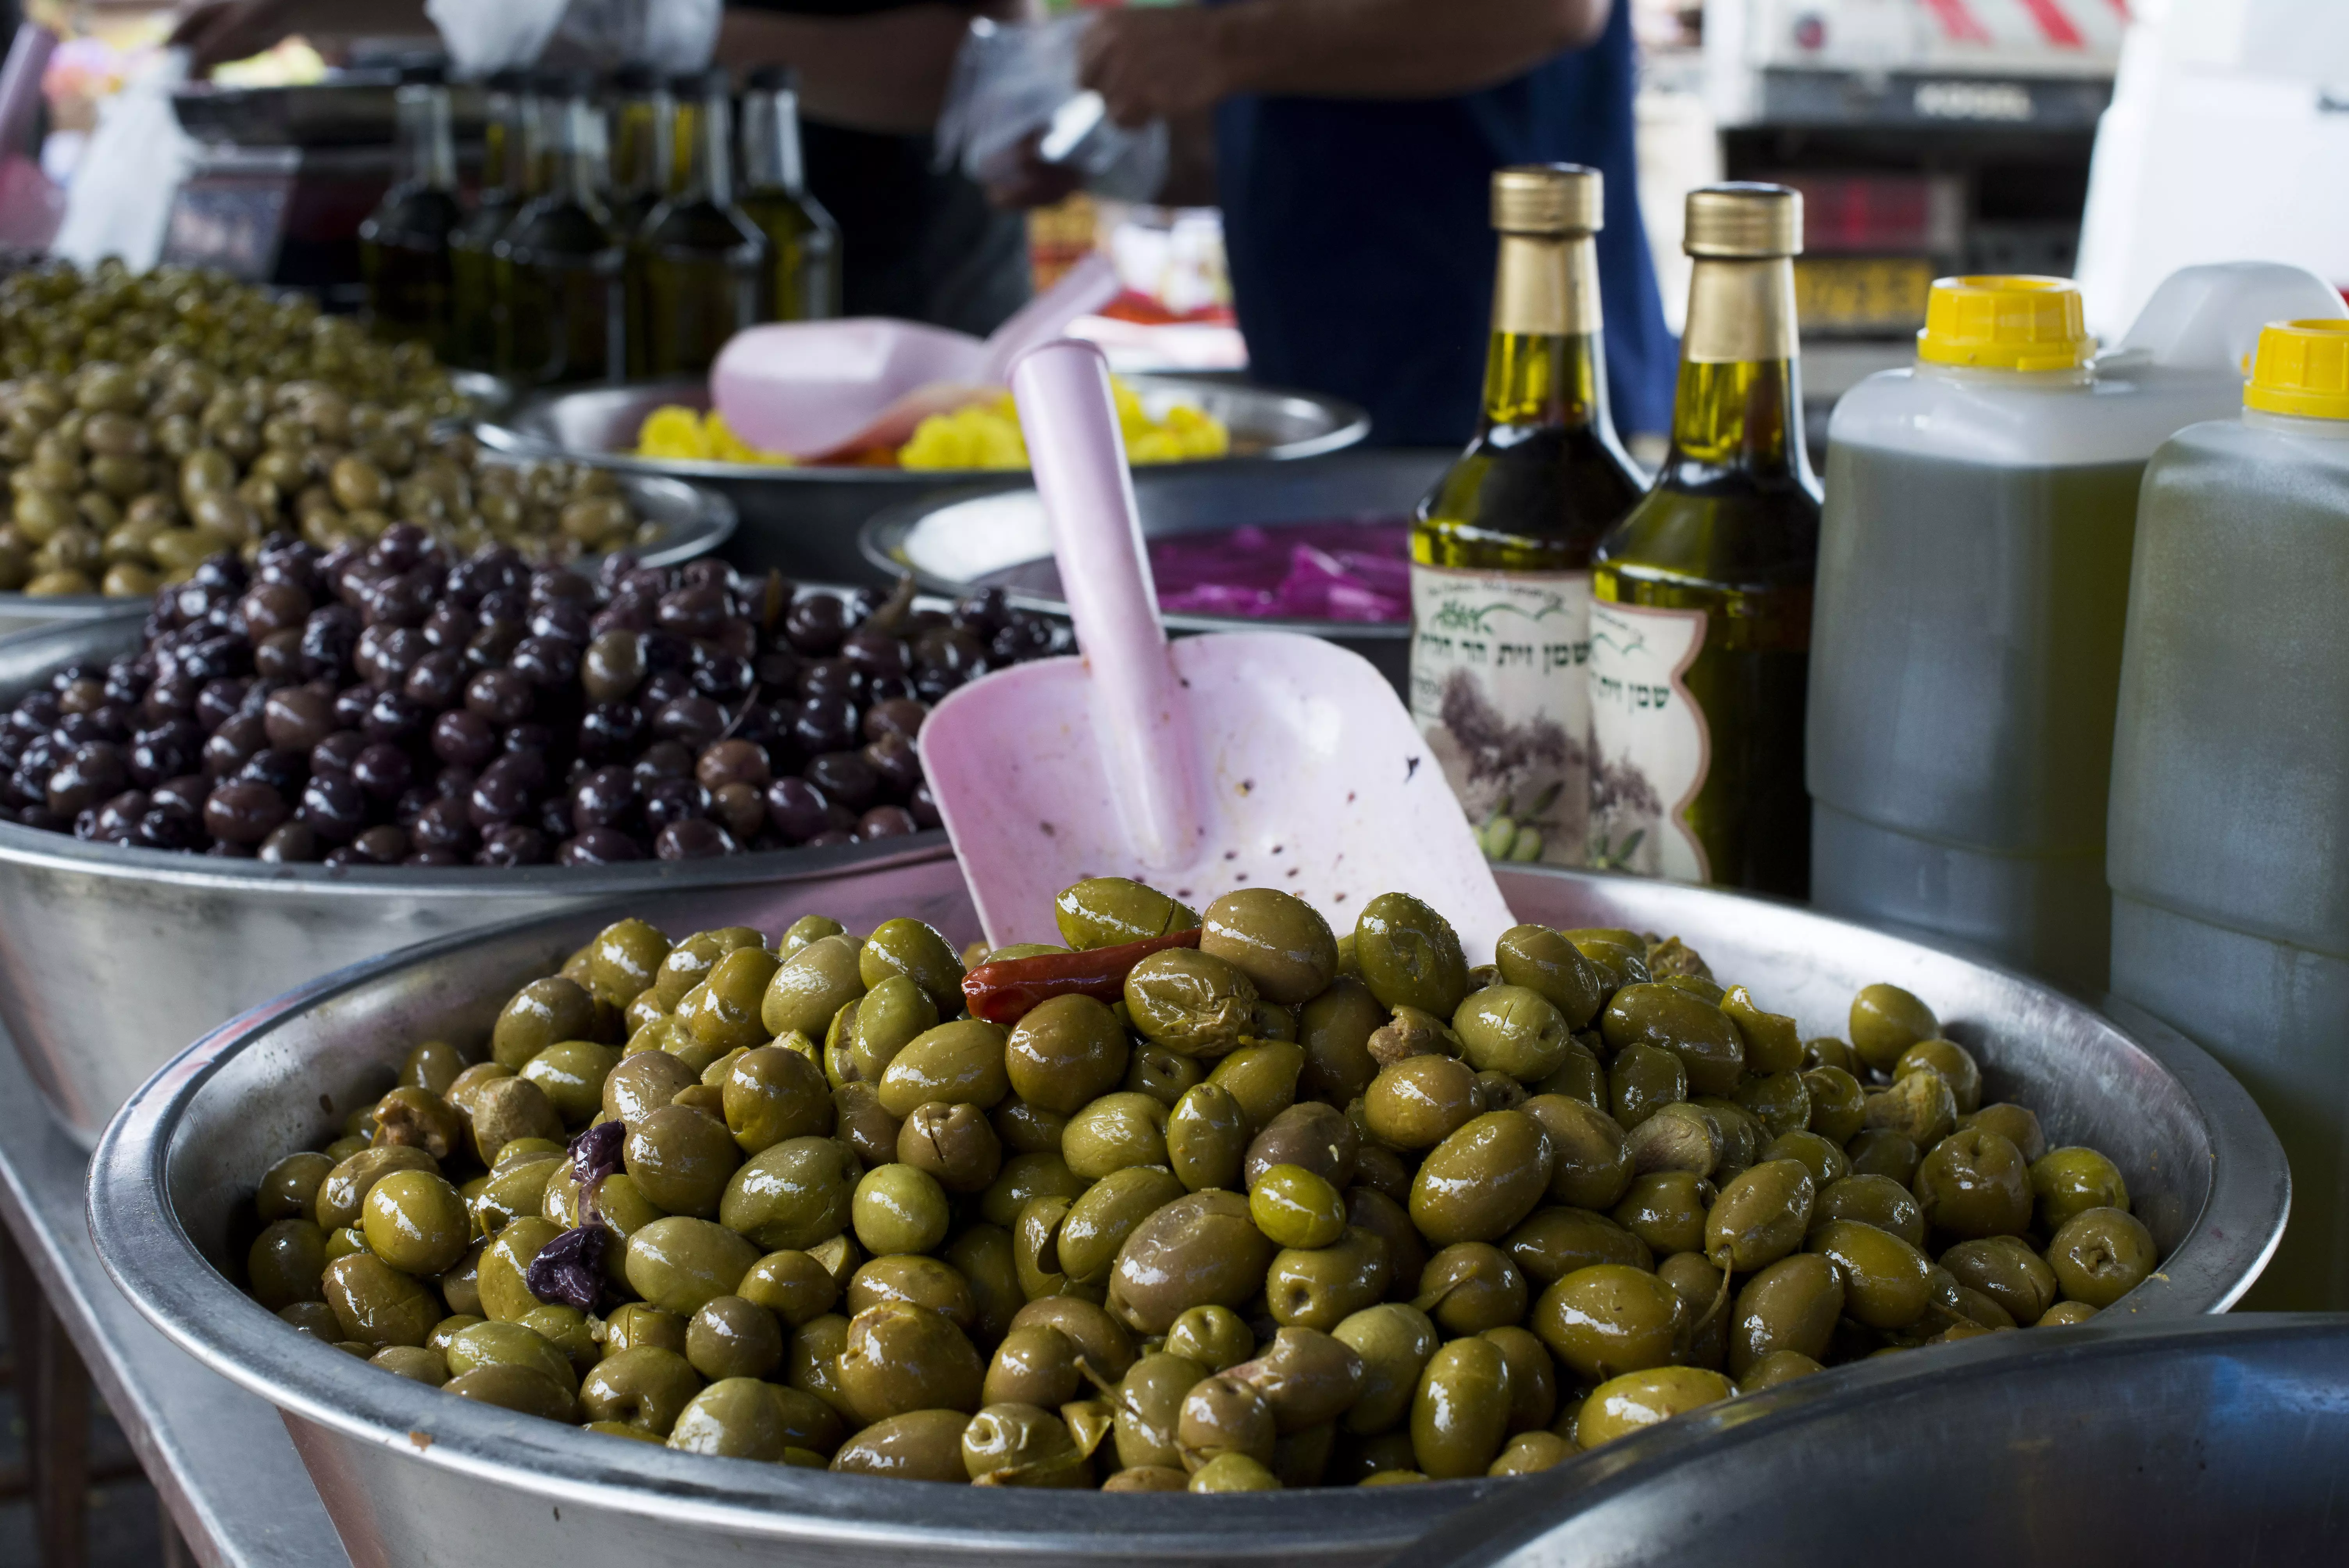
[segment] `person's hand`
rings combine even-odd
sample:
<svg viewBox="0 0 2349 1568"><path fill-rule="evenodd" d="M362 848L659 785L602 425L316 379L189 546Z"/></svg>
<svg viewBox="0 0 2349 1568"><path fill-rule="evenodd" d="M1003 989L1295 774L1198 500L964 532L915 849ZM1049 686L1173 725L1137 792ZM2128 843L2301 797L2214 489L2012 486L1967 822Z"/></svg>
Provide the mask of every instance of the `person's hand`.
<svg viewBox="0 0 2349 1568"><path fill-rule="evenodd" d="M1208 108L1226 94L1215 12L1201 5L1109 10L1098 13L1079 39L1079 84L1101 94L1114 122L1127 128Z"/></svg>
<svg viewBox="0 0 2349 1568"><path fill-rule="evenodd" d="M982 183L990 203L1004 210L1019 211L1055 205L1082 185L1083 174L1068 165L1045 162L1037 153L1043 134L1040 131L1024 138L1002 170L989 170Z"/></svg>
<svg viewBox="0 0 2349 1568"><path fill-rule="evenodd" d="M272 47L289 33L287 19L294 7L291 0L203 0L181 16L167 41L169 46L190 49L192 71L199 76L214 66L256 54Z"/></svg>

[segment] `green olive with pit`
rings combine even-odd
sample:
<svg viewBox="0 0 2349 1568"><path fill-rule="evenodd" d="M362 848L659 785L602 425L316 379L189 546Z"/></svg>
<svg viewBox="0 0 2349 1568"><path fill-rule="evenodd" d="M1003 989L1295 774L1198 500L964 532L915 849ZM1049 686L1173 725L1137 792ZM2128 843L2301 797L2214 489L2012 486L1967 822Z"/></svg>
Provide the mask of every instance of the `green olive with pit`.
<svg viewBox="0 0 2349 1568"><path fill-rule="evenodd" d="M1586 1382L1599 1382L1626 1372L1671 1362L1691 1326L1691 1317L1676 1292L1657 1275L1632 1265L1608 1264L1580 1268L1549 1284L1534 1305L1530 1326L1560 1362Z"/></svg>
<svg viewBox="0 0 2349 1568"><path fill-rule="evenodd" d="M717 1209L722 1224L765 1250L811 1247L847 1229L862 1170L858 1159L845 1145L828 1138L804 1137L784 1140L753 1156L731 1174Z"/></svg>
<svg viewBox="0 0 2349 1568"><path fill-rule="evenodd" d="M624 1267L628 1286L648 1304L688 1319L710 1300L738 1294L737 1288L760 1255L750 1241L722 1224L687 1216L670 1216L647 1224L628 1239Z"/></svg>
<svg viewBox="0 0 2349 1568"><path fill-rule="evenodd" d="M852 1192L851 1222L860 1244L874 1255L926 1253L945 1241L952 1219L948 1198L933 1176L915 1166L899 1162L877 1166L864 1172Z"/></svg>
<svg viewBox="0 0 2349 1568"><path fill-rule="evenodd" d="M1208 1190L1189 1194L1157 1210L1127 1237L1112 1269L1107 1299L1112 1313L1144 1334L1162 1334L1185 1309L1208 1304L1237 1307L1247 1303L1262 1285L1276 1248L1252 1222L1247 1201L1230 1191Z"/></svg>
<svg viewBox="0 0 2349 1568"><path fill-rule="evenodd" d="M1506 1234L1541 1201L1550 1184L1551 1150L1541 1122L1520 1110L1485 1112L1463 1125L1426 1156L1413 1181L1409 1208L1414 1225L1430 1242L1440 1246L1460 1242L1491 1242Z"/></svg>
<svg viewBox="0 0 2349 1568"><path fill-rule="evenodd" d="M1329 1244L1316 1248L1288 1247L1276 1254L1268 1269L1264 1290L1267 1312L1277 1325L1327 1330L1382 1297L1396 1276L1384 1239L1361 1226L1349 1225Z"/></svg>
<svg viewBox="0 0 2349 1568"><path fill-rule="evenodd" d="M972 1412L978 1408L986 1368L963 1330L936 1313L900 1303L884 1303L863 1310L851 1319L838 1358L838 1386L857 1420L866 1425L913 1410L947 1408Z"/></svg>
<svg viewBox="0 0 2349 1568"><path fill-rule="evenodd" d="M322 1279L328 1262L326 1233L306 1217L289 1217L272 1221L253 1242L246 1255L246 1284L252 1295L272 1312L297 1302L322 1302Z"/></svg>
<svg viewBox="0 0 2349 1568"><path fill-rule="evenodd" d="M2039 1322L2056 1300L2061 1285L2052 1266L2021 1237L2000 1235L1959 1242L1942 1253L1938 1262L1962 1285L1980 1292L1997 1303L2019 1326L2029 1326Z"/></svg>
<svg viewBox="0 0 2349 1568"><path fill-rule="evenodd" d="M1519 1109L1541 1124L1549 1140L1553 1157L1549 1195L1557 1202L1584 1209L1604 1210L1620 1200L1633 1175L1624 1130L1612 1117L1578 1099L1561 1095L1535 1095Z"/></svg>
<svg viewBox="0 0 2349 1568"><path fill-rule="evenodd" d="M620 1422L661 1440L667 1439L682 1412L701 1390L703 1381L678 1351L649 1345L610 1354L581 1380L578 1398L582 1411L592 1420Z"/></svg>
<svg viewBox="0 0 2349 1568"><path fill-rule="evenodd" d="M1102 1096L1071 1116L1061 1140L1061 1156L1077 1175L1096 1181L1128 1167L1163 1165L1168 1163L1168 1109L1155 1099L1141 1092L1123 1091Z"/></svg>
<svg viewBox="0 0 2349 1568"><path fill-rule="evenodd" d="M1486 986L1465 996L1452 1016L1452 1026L1462 1043L1464 1057L1476 1070L1499 1072L1526 1083L1542 1079L1562 1064L1573 1042L1564 1014L1539 993L1528 987L1505 984Z"/></svg>
<svg viewBox="0 0 2349 1568"><path fill-rule="evenodd" d="M1061 891L1055 900L1055 923L1064 941L1072 950L1120 945L1200 927L1199 914L1154 889L1126 878L1103 877L1082 880Z"/></svg>
<svg viewBox="0 0 2349 1568"><path fill-rule="evenodd" d="M1684 1251L1702 1252L1706 1215L1716 1195L1712 1183L1687 1171L1668 1171L1636 1177L1611 1212L1613 1219L1640 1239L1659 1256Z"/></svg>
<svg viewBox="0 0 2349 1568"><path fill-rule="evenodd" d="M1812 1222L1816 1191L1808 1172L1797 1161L1783 1160L1758 1163L1723 1185L1706 1220L1704 1254L1715 1264L1740 1274L1759 1270L1800 1249Z"/></svg>
<svg viewBox="0 0 2349 1568"><path fill-rule="evenodd" d="M1656 1367L1622 1376L1599 1385L1583 1401L1576 1416L1577 1446L1587 1451L1644 1429L1731 1398L1736 1387L1722 1373L1699 1367Z"/></svg>
<svg viewBox="0 0 2349 1568"><path fill-rule="evenodd" d="M1583 955L1561 933L1544 926L1522 923L1504 933L1495 945L1495 965L1500 979L1508 985L1528 988L1544 996L1562 1016L1570 1030L1585 1028L1597 1016L1611 988L1600 968Z"/></svg>
<svg viewBox="0 0 2349 1568"><path fill-rule="evenodd" d="M761 1001L761 1021L771 1037L797 1030L813 1038L823 1038L839 1008L865 991L860 970L858 944L845 935L831 935L820 938L792 954L776 969Z"/></svg>
<svg viewBox="0 0 2349 1568"><path fill-rule="evenodd" d="M1010 1089L1025 1101L1067 1116L1118 1085L1125 1077L1129 1057L1128 1038L1109 1006L1089 995L1071 995L1046 999L1024 1015L1011 1030L1004 1050Z"/></svg>
<svg viewBox="0 0 2349 1568"><path fill-rule="evenodd" d="M1239 1048L1245 1036L1253 1034L1253 1013L1258 996L1254 985L1239 968L1225 960L1199 951L1177 948L1151 954L1132 968L1123 982L1123 1000L1133 1027L1153 1043L1181 1054L1213 1060Z"/></svg>
<svg viewBox="0 0 2349 1568"><path fill-rule="evenodd" d="M1627 986L1614 994L1600 1016L1599 1029L1607 1044L1619 1056L1634 1044L1665 1049L1679 1057L1685 1070L1689 1092L1724 1095L1733 1093L1744 1068L1744 1046L1736 1026L1719 1006L1678 986L1650 983Z"/></svg>
<svg viewBox="0 0 2349 1568"><path fill-rule="evenodd" d="M1452 1335L1474 1335L1525 1318L1529 1292L1525 1277L1506 1253L1486 1243L1462 1243L1443 1248L1430 1258L1422 1270L1413 1305Z"/></svg>
<svg viewBox="0 0 2349 1568"><path fill-rule="evenodd" d="M1410 1414L1411 1441L1419 1470L1435 1480L1484 1476L1506 1442L1511 1406L1507 1363L1498 1345L1472 1336L1440 1346L1423 1370Z"/></svg>
<svg viewBox="0 0 2349 1568"><path fill-rule="evenodd" d="M1848 1023L1852 1049L1868 1068L1889 1073L1902 1053L1920 1041L1941 1037L1941 1026L1930 1006L1913 994L1889 984L1874 984L1860 989L1850 1006Z"/></svg>
<svg viewBox="0 0 2349 1568"><path fill-rule="evenodd" d="M2116 1207L2095 1207L2075 1212L2054 1234L2047 1250L2047 1259L2066 1298L2101 1310L2108 1307L2149 1275L2158 1260L2158 1251L2148 1228L2126 1210Z"/></svg>
<svg viewBox="0 0 2349 1568"><path fill-rule="evenodd" d="M1248 976L1261 996L1281 1006L1295 1006L1318 995L1329 985L1338 971L1337 942L1327 922L1311 905L1290 894L1268 888L1247 888L1226 892L1211 903L1202 913L1199 951L1225 960Z"/></svg>
<svg viewBox="0 0 2349 1568"><path fill-rule="evenodd" d="M500 1013L492 1032L492 1059L512 1072L518 1072L538 1052L561 1040L595 1038L598 1018L595 1000L584 986L558 975L530 982L514 994Z"/></svg>
<svg viewBox="0 0 2349 1568"><path fill-rule="evenodd" d="M1867 1091L1855 1076L1840 1068L1824 1066L1807 1069L1801 1074L1808 1108L1807 1129L1840 1145L1864 1126Z"/></svg>
<svg viewBox="0 0 2349 1568"><path fill-rule="evenodd" d="M715 1217L742 1158L742 1151L722 1122L700 1111L676 1103L658 1109L628 1128L622 1149L626 1171L652 1202L668 1212L704 1218Z"/></svg>
<svg viewBox="0 0 2349 1568"><path fill-rule="evenodd" d="M1661 1046L1637 1041L1618 1051L1609 1065L1609 1108L1626 1132L1638 1126L1663 1106L1686 1100L1690 1087L1686 1068L1681 1056Z"/></svg>
<svg viewBox="0 0 2349 1568"><path fill-rule="evenodd" d="M903 1047L890 1063L876 1086L880 1104L891 1116L901 1119L927 1102L967 1103L985 1109L993 1107L1011 1093L1005 1062L1007 1033L1001 1026L978 1019L964 1018L928 1029Z"/></svg>
<svg viewBox="0 0 2349 1568"><path fill-rule="evenodd" d="M343 1339L371 1346L402 1345L421 1346L441 1315L440 1304L420 1283L372 1253L361 1252L337 1258L325 1265L321 1277L321 1294L336 1318Z"/></svg>
<svg viewBox="0 0 2349 1568"><path fill-rule="evenodd" d="M2129 1211L2130 1202L2127 1182L2112 1161L2092 1149L2075 1146L2054 1149L2029 1165L2030 1180L2040 1230L2052 1235L2076 1214L2096 1207Z"/></svg>
<svg viewBox="0 0 2349 1568"><path fill-rule="evenodd" d="M965 1483L969 1480L961 1457L961 1439L968 1423L967 1413L957 1410L923 1408L873 1424L853 1436L833 1456L829 1468L837 1472L892 1477L903 1480Z"/></svg>
<svg viewBox="0 0 2349 1568"><path fill-rule="evenodd" d="M1371 1134L1392 1148L1408 1150L1434 1148L1477 1115L1480 1105L1475 1072L1464 1063L1444 1055L1414 1056L1381 1069L1363 1098L1363 1117Z"/></svg>
<svg viewBox="0 0 2349 1568"><path fill-rule="evenodd" d="M445 1178L429 1171L407 1171L389 1173L369 1190L363 1209L362 1229L370 1250L388 1264L412 1274L438 1274L458 1263L472 1241L471 1216L464 1200Z"/></svg>
<svg viewBox="0 0 2349 1568"><path fill-rule="evenodd" d="M1322 991L1299 1007L1298 1038L1306 1050L1307 1060L1299 1092L1341 1106L1365 1092L1380 1068L1367 1048L1371 1035L1388 1022L1390 1015L1358 976L1340 975Z"/></svg>
<svg viewBox="0 0 2349 1568"><path fill-rule="evenodd" d="M1468 991L1468 968L1456 931L1443 916L1422 901L1404 893L1388 892L1374 897L1361 910L1354 934L1353 956L1357 972L1377 999L1387 1007L1413 1006L1441 1018L1451 1018Z"/></svg>
<svg viewBox="0 0 2349 1568"><path fill-rule="evenodd" d="M1868 1327L1889 1330L1903 1329L1918 1321L1930 1305L1932 1264L1919 1249L1888 1232L1857 1222L1834 1221L1817 1228L1808 1242L1808 1251L1828 1258L1843 1277L1846 1292L1845 1311Z"/></svg>
<svg viewBox="0 0 2349 1568"><path fill-rule="evenodd" d="M1283 1248L1319 1248L1332 1243L1343 1233L1347 1222L1346 1205L1340 1191L1319 1173L1291 1163L1273 1166L1250 1186L1248 1200L1250 1213L1260 1232Z"/></svg>
<svg viewBox="0 0 2349 1568"><path fill-rule="evenodd" d="M2029 1228L2033 1212L2031 1170L2013 1143L1994 1132L1978 1129L1955 1132L1940 1140L1921 1159L1912 1186L1930 1224L1952 1236L1966 1239L1994 1235L2020 1235Z"/></svg>
<svg viewBox="0 0 2349 1568"><path fill-rule="evenodd" d="M822 1070L809 1058L788 1047L767 1045L752 1048L733 1058L720 1087L721 1109L726 1127L743 1153L751 1156L793 1138L824 1135L833 1130L835 1105Z"/></svg>

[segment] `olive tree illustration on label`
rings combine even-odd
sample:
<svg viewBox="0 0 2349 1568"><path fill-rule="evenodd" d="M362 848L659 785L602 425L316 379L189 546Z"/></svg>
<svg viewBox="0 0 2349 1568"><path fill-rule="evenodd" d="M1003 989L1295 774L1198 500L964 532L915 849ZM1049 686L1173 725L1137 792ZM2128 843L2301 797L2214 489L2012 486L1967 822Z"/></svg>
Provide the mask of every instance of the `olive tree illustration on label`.
<svg viewBox="0 0 2349 1568"><path fill-rule="evenodd" d="M1702 787L1710 766L1710 738L1703 713L1691 696L1683 678L1704 645L1706 613L1595 602L1589 607L1588 696L1591 736L1588 826L1588 862L1594 866L1700 882L1710 881L1709 859L1684 815Z"/></svg>
<svg viewBox="0 0 2349 1568"><path fill-rule="evenodd" d="M1411 712L1492 859L1579 866L1587 837L1588 695L1587 677L1591 578L1588 573L1492 573L1416 565L1412 568L1413 629L1410 665Z"/></svg>

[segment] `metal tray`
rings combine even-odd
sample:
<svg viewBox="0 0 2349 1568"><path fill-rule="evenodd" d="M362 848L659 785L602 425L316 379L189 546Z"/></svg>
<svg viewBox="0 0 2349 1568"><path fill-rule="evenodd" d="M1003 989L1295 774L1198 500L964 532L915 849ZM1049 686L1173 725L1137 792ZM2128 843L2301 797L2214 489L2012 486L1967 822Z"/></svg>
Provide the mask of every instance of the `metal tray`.
<svg viewBox="0 0 2349 1568"><path fill-rule="evenodd" d="M731 500L713 489L674 479L632 475L622 480L623 488L641 516L664 526L657 542L637 552L646 565L673 566L719 549L735 531L738 518ZM148 603L144 598L109 598L99 595L33 596L18 593L0 593L0 636L66 624L143 616Z"/></svg>
<svg viewBox="0 0 2349 1568"><path fill-rule="evenodd" d="M627 473L681 477L717 488L734 500L744 523L727 553L738 565L828 581L881 581L858 548L857 528L877 510L943 489L1014 489L1028 483L1024 471L955 471L840 467L774 468L640 459L631 455L643 418L663 404L708 407L707 383L693 378L523 397L503 416L481 420L477 432L485 446L523 456L564 458L602 464ZM1165 376L1127 377L1144 402L1192 402L1224 420L1233 432L1234 457L1185 467L1265 473L1265 465L1322 457L1359 443L1371 428L1368 415L1351 404L1313 394L1279 391L1218 380Z"/></svg>
<svg viewBox="0 0 2349 1568"><path fill-rule="evenodd" d="M1457 1517L1430 1560L1444 1568L1548 1568L1568 1563L1654 1568L1726 1559L1745 1563L1880 1563L1908 1568L2060 1568L2150 1563L2251 1567L2349 1561L2349 1316L2251 1314L2195 1323L2084 1327L1970 1340L1919 1368L1906 1355L1801 1381L1620 1440Z"/></svg>
<svg viewBox="0 0 2349 1568"><path fill-rule="evenodd" d="M289 987L409 944L502 922L676 890L761 885L940 853L942 833L853 845L607 867L450 868L280 866L93 842L0 821L0 1018L65 1130L88 1147L126 1097L191 1039ZM0 644L0 703L12 705L33 682L72 659L103 659L136 645L142 622L134 615L25 634Z"/></svg>
<svg viewBox="0 0 2349 1568"><path fill-rule="evenodd" d="M233 1212L276 1157L320 1135L379 1087L415 1039L482 1037L504 996L626 912L678 931L739 922L773 932L801 913L824 912L858 930L897 913L924 917L958 944L979 934L956 862L944 856L818 881L606 902L595 911L442 941L330 976L223 1026L180 1056L124 1106L92 1163L91 1231L106 1267L145 1314L200 1359L276 1404L357 1563L497 1563L501 1568L656 1568L761 1560L842 1568L1019 1561L1033 1564L1375 1564L1512 1483L1494 1480L1213 1499L933 1487L611 1444L573 1429L469 1403L378 1373L325 1344L297 1337L217 1272ZM2225 1308L2264 1262L2282 1224L2289 1184L2280 1147L2243 1091L2199 1048L2142 1015L2124 1029L2057 992L1960 957L1785 905L1693 887L1538 868L1497 867L1505 894L1520 916L1568 926L1603 923L1678 934L1813 1033L1840 1029L1857 985L1888 979L1920 992L1984 1062L1987 1093L2033 1103L2054 1140L2091 1142L2114 1156L2167 1255L2162 1270L2107 1312L2105 1321L2188 1318ZM1937 1364L1930 1353L1869 1363L1861 1377Z"/></svg>
<svg viewBox="0 0 2349 1568"><path fill-rule="evenodd" d="M1154 538L1235 528L1308 521L1389 521L1408 518L1455 455L1449 450L1371 449L1342 453L1311 464L1277 469L1210 468L1200 471L1137 470L1133 485L1143 533ZM1014 585L1007 595L1015 605L1066 615L1068 609L1050 564L1051 542L1039 496L1031 487L1008 490L948 492L881 512L864 525L859 537L864 557L878 572L911 571L924 589L953 597L1026 567L1040 566L1050 590ZM1411 624L1338 621L1252 619L1179 613L1162 617L1172 632L1283 630L1321 636L1363 655L1405 693Z"/></svg>

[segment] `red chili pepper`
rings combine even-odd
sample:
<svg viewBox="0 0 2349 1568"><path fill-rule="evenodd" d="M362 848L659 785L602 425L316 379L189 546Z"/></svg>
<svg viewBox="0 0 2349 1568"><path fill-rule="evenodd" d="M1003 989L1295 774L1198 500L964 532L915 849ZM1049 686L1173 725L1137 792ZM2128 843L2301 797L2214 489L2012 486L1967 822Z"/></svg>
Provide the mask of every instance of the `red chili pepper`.
<svg viewBox="0 0 2349 1568"><path fill-rule="evenodd" d="M1120 1000L1127 974L1143 959L1162 950L1197 947L1202 933L1194 928L1125 944L1061 954L1046 954L982 965L966 974L962 985L969 1010L973 1016L1009 1026L1046 1000L1064 995L1085 995L1108 1004Z"/></svg>

